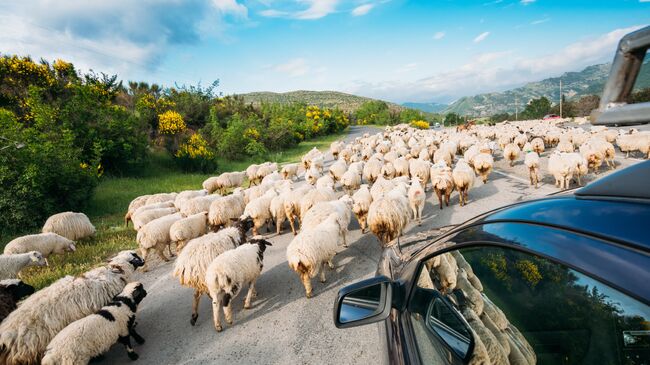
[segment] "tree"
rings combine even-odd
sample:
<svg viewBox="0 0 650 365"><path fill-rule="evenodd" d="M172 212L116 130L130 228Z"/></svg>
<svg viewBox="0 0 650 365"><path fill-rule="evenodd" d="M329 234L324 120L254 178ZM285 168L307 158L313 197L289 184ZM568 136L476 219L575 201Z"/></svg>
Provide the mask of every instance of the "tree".
<svg viewBox="0 0 650 365"><path fill-rule="evenodd" d="M362 125L369 124L388 125L393 124L389 108L386 102L377 100L376 100L366 102L359 107L355 114L356 123Z"/></svg>
<svg viewBox="0 0 650 365"><path fill-rule="evenodd" d="M414 121L424 120L426 119L423 112L420 111L415 109L412 109L408 108L410 109L405 109L400 112L399 117L401 123L405 123L406 124L410 123Z"/></svg>
<svg viewBox="0 0 650 365"><path fill-rule="evenodd" d="M594 109L598 108L600 101L600 97L596 95L588 95L580 98L576 103L576 116L589 116Z"/></svg>
<svg viewBox="0 0 650 365"><path fill-rule="evenodd" d="M530 100L522 114L523 119L540 119L544 116L550 113L552 106L550 100L543 96L542 97L535 99Z"/></svg>
<svg viewBox="0 0 650 365"><path fill-rule="evenodd" d="M499 113L494 115L490 117L490 121L494 123L499 123L507 120L514 119L514 116L512 116L506 112L502 113Z"/></svg>
<svg viewBox="0 0 650 365"><path fill-rule="evenodd" d="M444 119L444 124L445 126L449 126L461 124L465 121L464 120L461 116L457 114L452 112L447 114Z"/></svg>

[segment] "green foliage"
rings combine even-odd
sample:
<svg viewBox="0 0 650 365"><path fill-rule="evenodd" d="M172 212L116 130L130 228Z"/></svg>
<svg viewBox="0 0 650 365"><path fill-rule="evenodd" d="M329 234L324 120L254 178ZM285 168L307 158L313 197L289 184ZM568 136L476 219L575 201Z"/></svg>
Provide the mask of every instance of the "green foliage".
<svg viewBox="0 0 650 365"><path fill-rule="evenodd" d="M516 119L514 117L516 116L506 113L499 113L490 117L490 121L494 123L499 123L508 120L512 120Z"/></svg>
<svg viewBox="0 0 650 365"><path fill-rule="evenodd" d="M424 113L418 110L412 109L405 109L401 111L399 115L400 123L403 123L408 124L414 121L417 121L426 120Z"/></svg>
<svg viewBox="0 0 650 365"><path fill-rule="evenodd" d="M464 119L459 115L455 113L449 113L445 115L444 121L444 125L449 126L458 125L464 123Z"/></svg>
<svg viewBox="0 0 650 365"><path fill-rule="evenodd" d="M551 103L549 99L542 96L542 97L530 100L525 109L521 114L521 119L540 119L551 112Z"/></svg>
<svg viewBox="0 0 650 365"><path fill-rule="evenodd" d="M210 115L210 108L215 95L215 90L219 84L218 80L212 83L209 87L203 88L200 84L196 86L182 86L175 88L171 88L168 92L168 99L175 105L174 109L182 115L187 125L191 128L201 128L208 122Z"/></svg>
<svg viewBox="0 0 650 365"><path fill-rule="evenodd" d="M644 88L646 89L641 89L632 93L629 98L629 103L635 103L650 102L650 88Z"/></svg>
<svg viewBox="0 0 650 365"><path fill-rule="evenodd" d="M98 160L88 160L83 157L82 150L74 146L75 134L66 128L55 128L55 120L46 106L34 111L34 128L24 128L12 112L0 108L0 150L0 212L0 233L5 234L40 226L48 216L54 213L67 210L78 210L84 206L91 196L101 169Z"/></svg>
<svg viewBox="0 0 650 365"><path fill-rule="evenodd" d="M359 107L354 114L357 125L375 124L378 125L393 125L399 123L399 119L394 117L391 112L387 103L379 100L365 102Z"/></svg>

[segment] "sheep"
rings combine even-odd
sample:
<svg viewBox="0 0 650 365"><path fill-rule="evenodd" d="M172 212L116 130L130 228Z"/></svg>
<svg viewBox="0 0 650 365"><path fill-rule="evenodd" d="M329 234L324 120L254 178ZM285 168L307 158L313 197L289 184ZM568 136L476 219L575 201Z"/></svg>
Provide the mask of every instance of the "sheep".
<svg viewBox="0 0 650 365"><path fill-rule="evenodd" d="M483 298L480 291L474 287L470 281L469 281L467 272L462 268L458 268L456 278L456 288L459 289L463 292L468 304L475 313L479 316L483 315L484 303ZM447 256L448 259L454 257Z"/></svg>
<svg viewBox="0 0 650 365"><path fill-rule="evenodd" d="M514 143L521 149L523 149L524 145L528 142L528 137L523 133L519 133L521 134L516 135L514 139Z"/></svg>
<svg viewBox="0 0 650 365"><path fill-rule="evenodd" d="M356 169L349 168L342 176L341 181L342 187L345 192L350 195L353 191L358 189L361 184L362 177L360 172Z"/></svg>
<svg viewBox="0 0 650 365"><path fill-rule="evenodd" d="M574 146L572 142L569 139L565 138L561 138L556 148L557 151L569 153L574 152Z"/></svg>
<svg viewBox="0 0 650 365"><path fill-rule="evenodd" d="M132 217L134 217L148 210L166 208L175 208L180 209L185 203L188 199L183 199L179 201L177 205L175 201L169 201L145 205L140 207L133 212Z"/></svg>
<svg viewBox="0 0 650 365"><path fill-rule="evenodd" d="M317 180L315 185L317 189L329 188L334 189L335 183L332 177L328 175L323 175Z"/></svg>
<svg viewBox="0 0 650 365"><path fill-rule="evenodd" d="M35 289L30 285L23 282L17 279L7 279L3 280L0 280L0 323L13 311L17 308L17 302L34 293Z"/></svg>
<svg viewBox="0 0 650 365"><path fill-rule="evenodd" d="M261 183L263 185L267 185L272 184L270 185L275 185L276 182L286 182L286 180L283 180L281 176L277 171L273 171L262 178Z"/></svg>
<svg viewBox="0 0 650 365"><path fill-rule="evenodd" d="M244 209L244 211L240 217L240 220L250 217L254 221L253 230L254 237L258 234L258 230L272 218L270 208L271 200L278 194L274 189L270 189L261 197L255 199L248 203ZM266 225L269 232L270 230L270 226Z"/></svg>
<svg viewBox="0 0 650 365"><path fill-rule="evenodd" d="M82 213L68 212L64 212L62 213L54 214L47 219L42 229L42 233L55 233L74 241L86 238L94 235L96 231L94 227L86 215Z"/></svg>
<svg viewBox="0 0 650 365"><path fill-rule="evenodd" d="M137 307L147 293L140 282L133 282L126 285L120 294L114 297L112 301L95 313L75 321L67 326L53 338L47 346L42 361L42 365L75 364L87 364L92 359L108 351L117 341L124 345L131 360L137 360L139 356L134 352L129 338L133 337L138 344L144 344L144 339L135 330L136 323L135 318Z"/></svg>
<svg viewBox="0 0 650 365"><path fill-rule="evenodd" d="M215 231L230 224L234 220L238 219L243 213L246 205L244 201L244 195L238 191L232 194L222 197L213 201L210 205L208 215L208 222L212 229Z"/></svg>
<svg viewBox="0 0 650 365"><path fill-rule="evenodd" d="M170 201L174 201L177 196L177 193L173 192L174 193L159 193L151 195L147 198L145 205L148 205L163 202Z"/></svg>
<svg viewBox="0 0 650 365"><path fill-rule="evenodd" d="M392 179L396 176L396 171L392 163L390 162L386 162L382 167L380 171L381 176L382 176L386 179Z"/></svg>
<svg viewBox="0 0 650 365"><path fill-rule="evenodd" d="M186 217L202 212L208 212L210 207L211 203L221 198L220 194L212 194L209 195L197 197L190 199L183 204L180 210L181 214Z"/></svg>
<svg viewBox="0 0 650 365"><path fill-rule="evenodd" d="M174 206L179 209L180 209L183 203L188 200L196 197L208 195L208 191L204 189L200 190L189 190L183 191L177 194L175 199L174 200Z"/></svg>
<svg viewBox="0 0 650 365"><path fill-rule="evenodd" d="M140 230L143 226L152 221L156 219L164 216L173 214L177 212L177 208L171 207L169 208L164 208L147 210L137 215L133 215L133 226L136 231Z"/></svg>
<svg viewBox="0 0 650 365"><path fill-rule="evenodd" d="M276 234L281 234L283 224L287 217L284 206L285 201L293 192L290 186L286 186L277 196L273 197L270 203L269 209L276 226Z"/></svg>
<svg viewBox="0 0 650 365"><path fill-rule="evenodd" d="M21 270L29 266L47 266L47 261L40 252L36 251L29 251L31 252L12 254L6 254L0 255L0 280L9 279L14 279L18 277Z"/></svg>
<svg viewBox="0 0 650 365"><path fill-rule="evenodd" d="M28 235L17 238L11 241L4 247L4 255L24 253L31 251L38 251L45 258L46 262L48 257L53 254L63 254L67 252L74 252L76 248L74 241L68 239L55 233L42 233L40 234Z"/></svg>
<svg viewBox="0 0 650 365"><path fill-rule="evenodd" d="M487 181L488 177L492 170L494 162L492 155L488 153L483 150L473 158L472 164L477 175L479 175L484 184L488 182Z"/></svg>
<svg viewBox="0 0 650 365"><path fill-rule="evenodd" d="M313 159L316 159L322 157L322 153L316 148L314 147L301 158L301 162L303 166L306 170L310 168L312 164Z"/></svg>
<svg viewBox="0 0 650 365"><path fill-rule="evenodd" d="M304 195L309 191L315 189L310 185L304 185L292 191L292 193L286 196L283 203L285 212L285 216L289 222L293 234L296 235L297 234L294 223L296 219L300 218L300 203Z"/></svg>
<svg viewBox="0 0 650 365"><path fill-rule="evenodd" d="M380 241L383 248L388 247L389 242L400 236L408 223L410 214L409 205L406 188L403 184L400 184L387 194L377 200L373 200L369 208L368 215L368 222L370 230L375 234Z"/></svg>
<svg viewBox="0 0 650 365"><path fill-rule="evenodd" d="M257 170L259 169L260 165L252 164L245 170L247 178L249 182L249 189L252 185L256 185L258 182L259 184L259 179L257 177Z"/></svg>
<svg viewBox="0 0 650 365"><path fill-rule="evenodd" d="M400 157L393 161L393 166L395 170L395 176L408 176L409 174L409 161L404 157Z"/></svg>
<svg viewBox="0 0 650 365"><path fill-rule="evenodd" d="M573 177L574 169L572 162L562 153L555 151L550 155L548 162L548 169L549 173L554 176L555 180L555 185L561 189L565 189L569 187L570 181Z"/></svg>
<svg viewBox="0 0 650 365"><path fill-rule="evenodd" d="M308 210L313 206L319 202L335 200L336 196L334 192L331 188L319 188L307 191L300 200L300 216L301 224L304 217Z"/></svg>
<svg viewBox="0 0 650 365"><path fill-rule="evenodd" d="M475 338L480 338L487 352L488 358L486 363L493 364L508 364L508 357L504 350L497 339L487 327L483 323L480 318L480 315L475 312L472 308L468 306L462 309L461 312L471 328L476 334Z"/></svg>
<svg viewBox="0 0 650 365"><path fill-rule="evenodd" d="M299 167L300 165L297 163L291 163L293 164L288 164L283 166L280 173L281 173L282 178L286 180L293 180L293 178L297 176Z"/></svg>
<svg viewBox="0 0 650 365"><path fill-rule="evenodd" d="M362 184L359 189L352 197L353 202L352 209L359 223L361 229L361 233L365 233L367 228L367 217L369 208L372 202L372 197L369 189L367 184Z"/></svg>
<svg viewBox="0 0 650 365"><path fill-rule="evenodd" d="M245 177L246 177L246 172L244 171L241 172L226 172L216 177L211 177L207 179L203 182L202 187L210 194L218 190L220 194L224 194L228 188L235 188L241 186Z"/></svg>
<svg viewBox="0 0 650 365"><path fill-rule="evenodd" d="M176 221L170 226L169 233L171 243L175 243L177 254L182 249L187 241L205 234L208 228L208 212L202 212Z"/></svg>
<svg viewBox="0 0 650 365"><path fill-rule="evenodd" d="M170 244L171 243L170 230L171 226L176 222L180 221L183 217L180 213L176 213L153 220L142 227L138 232L136 238L142 257L146 263L142 270L144 272L148 271L148 264L147 257L150 250L155 250L158 255L163 261L168 262L169 260L164 253L164 247L168 247L172 256Z"/></svg>
<svg viewBox="0 0 650 365"><path fill-rule="evenodd" d="M456 189L458 190L459 196L460 205L463 206L467 204L468 194L469 190L473 187L474 183L475 177L474 171L464 159L460 159L457 163L452 172L452 176Z"/></svg>
<svg viewBox="0 0 650 365"><path fill-rule="evenodd" d="M209 293L205 278L206 271L210 263L218 256L228 250L232 250L242 244L246 241L246 233L252 226L252 219L246 219L235 222L232 227L225 228L215 233L209 233L189 241L184 248L179 254L174 266L172 275L179 279L180 284L194 289L192 312L190 323L194 326L198 318L198 309L201 296Z"/></svg>
<svg viewBox="0 0 650 365"><path fill-rule="evenodd" d="M600 152L602 158L610 169L615 169L616 167L614 160L615 160L615 149L613 144L603 139L592 139L587 142L592 148Z"/></svg>
<svg viewBox="0 0 650 365"><path fill-rule="evenodd" d="M222 306L226 321L229 325L233 324L232 302L245 285L250 285L244 303L244 309L250 309L252 299L256 296L255 283L260 275L263 268L263 256L267 246L273 246L268 241L261 239L251 239L249 243L244 244L232 250L227 251L215 258L207 268L205 280L212 300L214 325L217 332L223 331L220 318L220 311Z"/></svg>
<svg viewBox="0 0 650 365"><path fill-rule="evenodd" d="M333 213L336 213L338 217L338 221L341 231L342 242L344 247L347 247L347 237L348 227L351 220L353 200L348 195L344 195L337 200L319 202L309 209L301 221L301 229L309 230L315 227L323 221Z"/></svg>
<svg viewBox="0 0 650 365"><path fill-rule="evenodd" d="M600 150L595 148L587 142L580 146L579 151L581 156L587 161L587 165L588 169L592 169L597 174L604 160L604 155Z"/></svg>
<svg viewBox="0 0 650 365"><path fill-rule="evenodd" d="M538 188L539 178L539 155L535 151L531 151L526 153L524 163L527 167L529 171L529 175L530 183L536 188Z"/></svg>
<svg viewBox="0 0 650 365"><path fill-rule="evenodd" d="M421 185L420 184L419 179L415 178L412 181L408 191L408 197L409 203L413 213L413 219L418 221L418 226L421 226L422 220L422 211L424 207L426 197Z"/></svg>
<svg viewBox="0 0 650 365"><path fill-rule="evenodd" d="M127 212L124 218L125 224L128 228L128 222L130 221L134 211L140 207L145 205L147 200L152 195L144 195L135 198L131 201L128 207Z"/></svg>
<svg viewBox="0 0 650 365"><path fill-rule="evenodd" d="M315 185L317 180L321 175L317 168L316 168L312 166L305 173L305 181L312 185Z"/></svg>
<svg viewBox="0 0 650 365"><path fill-rule="evenodd" d="M626 153L625 158L629 158L629 154L634 151L638 151L646 155L646 159L650 158L650 132L645 131L629 134L620 134L616 139L616 143L621 151Z"/></svg>
<svg viewBox="0 0 650 365"><path fill-rule="evenodd" d="M324 267L327 263L332 269L331 261L336 254L340 239L341 231L338 221L339 217L335 212L317 226L309 230L303 230L291 241L286 250L288 266L299 275L305 289L307 298L312 298L312 291L311 279L320 272L320 281L324 283L326 279Z"/></svg>
<svg viewBox="0 0 650 365"><path fill-rule="evenodd" d="M47 345L54 336L69 324L99 310L123 289L136 268L142 266L145 262L133 251L122 251L109 261L107 265L90 270L79 276L66 276L58 280L49 286L40 290L29 297L0 324L0 363L9 365L16 364L35 364L39 362Z"/></svg>
<svg viewBox="0 0 650 365"><path fill-rule="evenodd" d="M454 259L447 253L437 256L433 261L432 259L431 267L435 273L440 284L440 289L442 292L447 294L452 292L456 288L457 282L457 267L454 263Z"/></svg>
<svg viewBox="0 0 650 365"><path fill-rule="evenodd" d="M363 168L362 175L366 182L373 184L381 173L381 169L383 165L382 161L376 158L370 158L365 164Z"/></svg>
<svg viewBox="0 0 650 365"><path fill-rule="evenodd" d="M572 166L573 175L576 177L578 185L582 186L580 178L588 173L588 165L587 161L584 157L577 153L568 153L564 155L570 162Z"/></svg>
<svg viewBox="0 0 650 365"><path fill-rule="evenodd" d="M255 174L256 181L260 181L266 177L268 175L272 174L273 172L277 172L278 167L277 163L266 162L262 164L257 168L256 175Z"/></svg>
<svg viewBox="0 0 650 365"><path fill-rule="evenodd" d="M540 155L544 152L545 148L544 142L543 139L539 138L533 138L530 143L533 151L537 152Z"/></svg>
<svg viewBox="0 0 650 365"><path fill-rule="evenodd" d="M430 170L430 176L433 189L438 197L440 209L443 210L443 197L444 195L444 200L447 206L449 206L450 196L454 189L454 182L451 168L450 168L444 164L440 164L438 165L433 165Z"/></svg>
<svg viewBox="0 0 650 365"><path fill-rule="evenodd" d="M521 152L519 146L514 143L510 143L505 146L505 147L503 151L503 154L505 158L509 161L509 165L512 167L519 156L520 152Z"/></svg>
<svg viewBox="0 0 650 365"><path fill-rule="evenodd" d="M412 159L409 163L409 167L410 177L413 178L417 177L419 179L420 183L426 193L427 184L430 176L430 168L431 164L430 162L417 159Z"/></svg>
<svg viewBox="0 0 650 365"><path fill-rule="evenodd" d="M340 141L335 141L330 144L330 151L332 154L334 159L338 159L338 156L340 152L344 147L345 146L344 142Z"/></svg>
<svg viewBox="0 0 650 365"><path fill-rule="evenodd" d="M445 162L447 166L451 166L453 162L454 150L453 150L446 148L441 148L434 152L433 161L436 164L442 161L444 161Z"/></svg>
<svg viewBox="0 0 650 365"><path fill-rule="evenodd" d="M340 181L343 175L347 170L347 163L343 160L338 160L332 164L329 168L329 175L336 183L336 181Z"/></svg>

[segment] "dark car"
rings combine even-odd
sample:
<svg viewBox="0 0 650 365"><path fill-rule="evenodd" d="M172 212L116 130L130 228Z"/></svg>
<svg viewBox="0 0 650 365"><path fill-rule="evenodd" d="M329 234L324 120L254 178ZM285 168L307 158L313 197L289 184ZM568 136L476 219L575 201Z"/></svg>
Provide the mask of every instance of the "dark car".
<svg viewBox="0 0 650 365"><path fill-rule="evenodd" d="M566 192L542 199L510 205L479 216L461 225L414 236L383 252L376 277L342 288L336 301L334 315L336 327L343 328L378 322L386 342L384 358L394 364L650 364L650 182L650 160L629 167L578 190Z"/></svg>

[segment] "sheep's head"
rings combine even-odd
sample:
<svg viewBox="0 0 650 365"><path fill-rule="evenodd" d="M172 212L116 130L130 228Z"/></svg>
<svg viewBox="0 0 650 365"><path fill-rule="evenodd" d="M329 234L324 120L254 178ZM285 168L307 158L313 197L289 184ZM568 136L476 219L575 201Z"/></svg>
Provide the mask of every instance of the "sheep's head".
<svg viewBox="0 0 650 365"><path fill-rule="evenodd" d="M262 254L266 249L266 246L272 246L272 244L268 241L258 236L254 237L249 240L249 243L253 244L257 244L259 246L259 250Z"/></svg>
<svg viewBox="0 0 650 365"><path fill-rule="evenodd" d="M234 220L233 225L233 226L245 234L245 232L246 232L253 227L253 218L247 215L242 215L238 220Z"/></svg>
<svg viewBox="0 0 650 365"><path fill-rule="evenodd" d="M72 242L68 244L65 249L66 252L72 252L76 251L76 247L74 242Z"/></svg>
<svg viewBox="0 0 650 365"><path fill-rule="evenodd" d="M125 286L121 293L116 296L115 299L121 298L128 298L132 300L137 304L141 302L143 298L147 296L147 293L143 286L141 282L131 282Z"/></svg>
<svg viewBox="0 0 650 365"><path fill-rule="evenodd" d="M47 266L47 262L41 253L37 251L33 251L29 252L29 257L31 261L34 265L41 266Z"/></svg>
<svg viewBox="0 0 650 365"><path fill-rule="evenodd" d="M128 264L132 265L133 269L136 269L144 265L144 260L132 250L126 250L119 253L109 261L110 267L118 267L123 268L124 265Z"/></svg>
<svg viewBox="0 0 650 365"><path fill-rule="evenodd" d="M25 283L18 279L9 279L7 280L0 281L0 290L9 293L12 297L12 299L16 302L34 293L35 291L34 287L30 285Z"/></svg>

